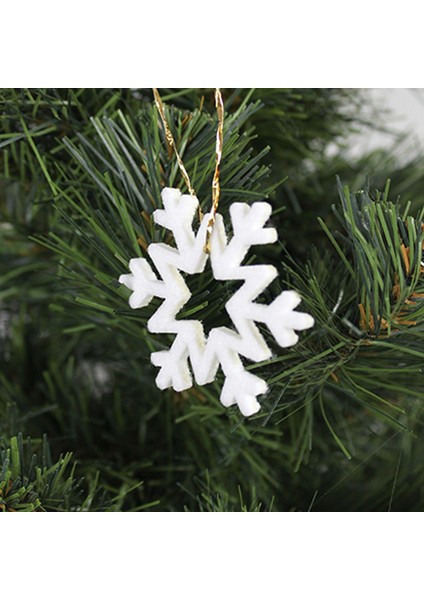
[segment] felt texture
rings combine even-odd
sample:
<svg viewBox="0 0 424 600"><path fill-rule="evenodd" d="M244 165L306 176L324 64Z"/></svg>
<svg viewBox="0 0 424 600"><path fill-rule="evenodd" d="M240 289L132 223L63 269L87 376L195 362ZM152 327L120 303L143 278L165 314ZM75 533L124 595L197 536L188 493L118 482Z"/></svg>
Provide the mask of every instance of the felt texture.
<svg viewBox="0 0 424 600"><path fill-rule="evenodd" d="M241 265L251 246L261 244L270 244L278 241L275 228L263 228L273 211L267 202L257 202L253 204L233 203L230 208L233 236L228 242L222 217L217 213L210 241L210 255L204 249L210 214L205 214L196 234L192 225L198 206L198 198L183 194L177 189L165 188L162 192L163 208L152 213L155 223L171 231L174 236L176 248L160 242L149 244L148 253L161 278L157 278L147 259L133 258L129 263L130 274L121 275L118 281L133 291L128 302L133 309L147 306L153 297L163 298L163 302L146 324L151 333L177 334L169 350L151 353L151 362L160 369L156 379L157 386L161 389L172 388L179 392L193 386L193 375L197 384L203 385L213 381L220 366L226 378L219 397L225 407L237 404L243 416L251 416L261 408L256 397L267 392L268 386L264 380L246 370L240 357L257 362L271 358L271 352L255 323L264 323L282 348L296 344L299 336L294 332L311 328L315 322L309 314L295 311L302 298L294 291L284 291L269 305L253 302L279 274L272 265ZM192 295L181 273L194 274L202 272L209 258L215 280L239 280L244 282L224 306L234 327L215 327L206 337L200 320L176 320L177 314Z"/></svg>

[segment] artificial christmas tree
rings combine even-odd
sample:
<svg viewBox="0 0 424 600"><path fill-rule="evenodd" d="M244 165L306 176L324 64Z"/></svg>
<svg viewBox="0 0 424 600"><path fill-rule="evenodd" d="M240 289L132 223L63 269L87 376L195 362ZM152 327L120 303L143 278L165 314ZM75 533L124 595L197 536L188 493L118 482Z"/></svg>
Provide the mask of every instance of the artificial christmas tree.
<svg viewBox="0 0 424 600"><path fill-rule="evenodd" d="M118 282L131 260L144 261L150 244L175 245L171 229L157 227L152 214L162 210L161 189L174 188L189 192L156 109L152 89L2 89L0 99L0 250L0 437L0 510L132 511L243 510L306 511L423 510L424 478L421 467L424 451L422 419L424 351L423 162L420 157L400 166L389 150L350 160L343 150L349 134L361 120L367 93L354 90L324 89L222 90L226 108L220 176L221 194L219 212L231 240L230 205L269 203L273 209L268 227L277 230L279 243L253 246L243 265L271 265L279 274L256 300L266 306L288 288L301 297L299 310L314 317L315 326L302 332L296 345L282 349L266 327L258 329L272 356L244 364L247 373L266 382L269 392L260 398L261 410L247 419L234 407L224 409L219 400L224 377L180 391L157 389L150 354L168 350L176 335L152 335L145 326L163 300L157 297L135 311L127 305L131 291ZM211 207L217 123L212 89L160 90L177 148L205 214ZM178 317L202 322L206 333L231 324L224 306L240 287L240 281L214 279L209 263L201 273L184 278L191 292ZM328 143L339 144L339 154L326 155Z"/></svg>

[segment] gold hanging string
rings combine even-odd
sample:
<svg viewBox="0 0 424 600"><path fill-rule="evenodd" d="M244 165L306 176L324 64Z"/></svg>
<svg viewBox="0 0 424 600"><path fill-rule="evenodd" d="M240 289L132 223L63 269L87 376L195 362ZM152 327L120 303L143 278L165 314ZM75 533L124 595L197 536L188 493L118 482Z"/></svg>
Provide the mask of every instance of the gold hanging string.
<svg viewBox="0 0 424 600"><path fill-rule="evenodd" d="M205 252L210 253L210 240L217 210L220 198L220 165L222 157L223 145L224 108L223 100L220 88L215 88L215 106L217 111L218 121L218 125L216 137L215 162L215 169L212 184L212 208L207 228L207 236L205 246L204 248Z"/></svg>
<svg viewBox="0 0 424 600"><path fill-rule="evenodd" d="M220 88L215 88L215 106L217 111L218 123L216 138L215 155L215 169L212 184L212 207L207 227L207 233L204 251L209 254L210 252L210 241L220 198L220 166L222 157L223 145L224 105ZM196 196L195 191L191 184L190 179L176 147L174 138L171 131L166 118L164 106L157 88L153 88L153 92L156 106L161 118L164 127L166 139L169 148L174 151L182 175L186 183L190 195ZM203 215L199 204L198 212L200 221Z"/></svg>
<svg viewBox="0 0 424 600"><path fill-rule="evenodd" d="M164 106L161 98L157 88L153 88L153 92L156 106L159 113L165 130L165 134L168 146L173 149L178 162L179 168L187 186L189 192L191 196L196 196L195 191L191 184L190 179L177 149L174 138L170 129L166 118ZM199 205L199 218L201 218L201 210Z"/></svg>

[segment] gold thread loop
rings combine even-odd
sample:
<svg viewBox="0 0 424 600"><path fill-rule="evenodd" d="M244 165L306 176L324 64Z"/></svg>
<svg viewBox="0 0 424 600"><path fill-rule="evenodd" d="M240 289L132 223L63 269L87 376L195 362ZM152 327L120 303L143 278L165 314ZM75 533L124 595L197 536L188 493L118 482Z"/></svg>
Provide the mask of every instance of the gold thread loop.
<svg viewBox="0 0 424 600"><path fill-rule="evenodd" d="M215 88L215 106L217 111L218 121L215 150L215 169L212 184L212 207L209 220L207 225L205 246L204 251L209 254L211 236L220 199L220 167L223 149L224 106L223 100L220 88ZM153 88L154 100L164 127L166 140L168 147L168 152L174 151L180 171L186 183L190 195L196 196L196 194L182 160L176 147L175 141L167 121L163 103L157 88ZM203 215L199 204L198 212L200 221Z"/></svg>
<svg viewBox="0 0 424 600"><path fill-rule="evenodd" d="M215 216L217 211L220 198L220 166L222 157L223 145L224 108L223 100L220 88L215 88L215 106L217 111L218 123L216 138L215 159L215 169L212 184L212 208L210 217L207 228L207 234L205 246L204 248L205 252L210 253L210 240L215 220Z"/></svg>
<svg viewBox="0 0 424 600"><path fill-rule="evenodd" d="M220 196L220 184L219 180L220 172L220 165L222 157L223 145L223 136L224 114L224 108L222 95L220 89L216 87L215 94L215 105L217 110L218 120L218 125L216 137L216 148L215 152L216 158L215 170L212 185L212 219L214 219L218 207Z"/></svg>
<svg viewBox="0 0 424 600"><path fill-rule="evenodd" d="M189 192L191 196L196 196L195 191L191 184L190 179L177 149L174 138L170 129L166 118L164 106L161 98L157 88L153 88L153 92L156 106L161 118L165 131L166 140L168 145L168 149L172 149L176 156L180 171L184 179L187 186ZM199 205L199 219L201 215L201 210Z"/></svg>

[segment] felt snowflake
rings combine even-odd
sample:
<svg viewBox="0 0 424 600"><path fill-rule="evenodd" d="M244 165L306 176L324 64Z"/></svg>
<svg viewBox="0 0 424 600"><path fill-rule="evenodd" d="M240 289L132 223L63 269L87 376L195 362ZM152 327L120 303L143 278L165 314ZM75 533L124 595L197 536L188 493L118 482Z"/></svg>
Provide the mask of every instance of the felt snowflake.
<svg viewBox="0 0 424 600"><path fill-rule="evenodd" d="M301 300L296 291L284 291L269 305L253 302L277 276L277 270L271 265L241 265L251 245L276 243L277 235L275 228L263 228L271 213L271 206L264 201L251 204L233 203L230 208L233 236L228 242L221 214L216 214L210 242L210 254L205 253L204 248L210 214L205 215L195 235L192 224L198 205L197 197L182 194L178 189L166 188L162 192L163 208L152 213L155 223L171 231L174 236L176 247L161 243L151 243L148 248L148 254L162 279L157 276L145 258L132 258L129 263L130 274L121 275L118 281L133 291L128 302L133 309L147 306L154 297L162 298L163 302L146 324L151 333L177 334L169 350L154 352L151 356L152 363L160 369L156 379L157 388L183 391L193 386L192 373L197 384L203 385L213 381L220 365L225 377L220 399L225 407L237 404L243 415L249 416L261 409L256 397L267 392L267 385L264 380L246 370L240 357L257 362L270 359L271 352L255 322L265 324L281 347L290 347L298 341L297 331L312 327L314 322L309 314L293 311ZM181 273L194 274L203 272L209 257L214 278L223 281L239 280L245 282L224 305L234 327L214 327L206 338L201 320L176 319L178 313L192 295Z"/></svg>

